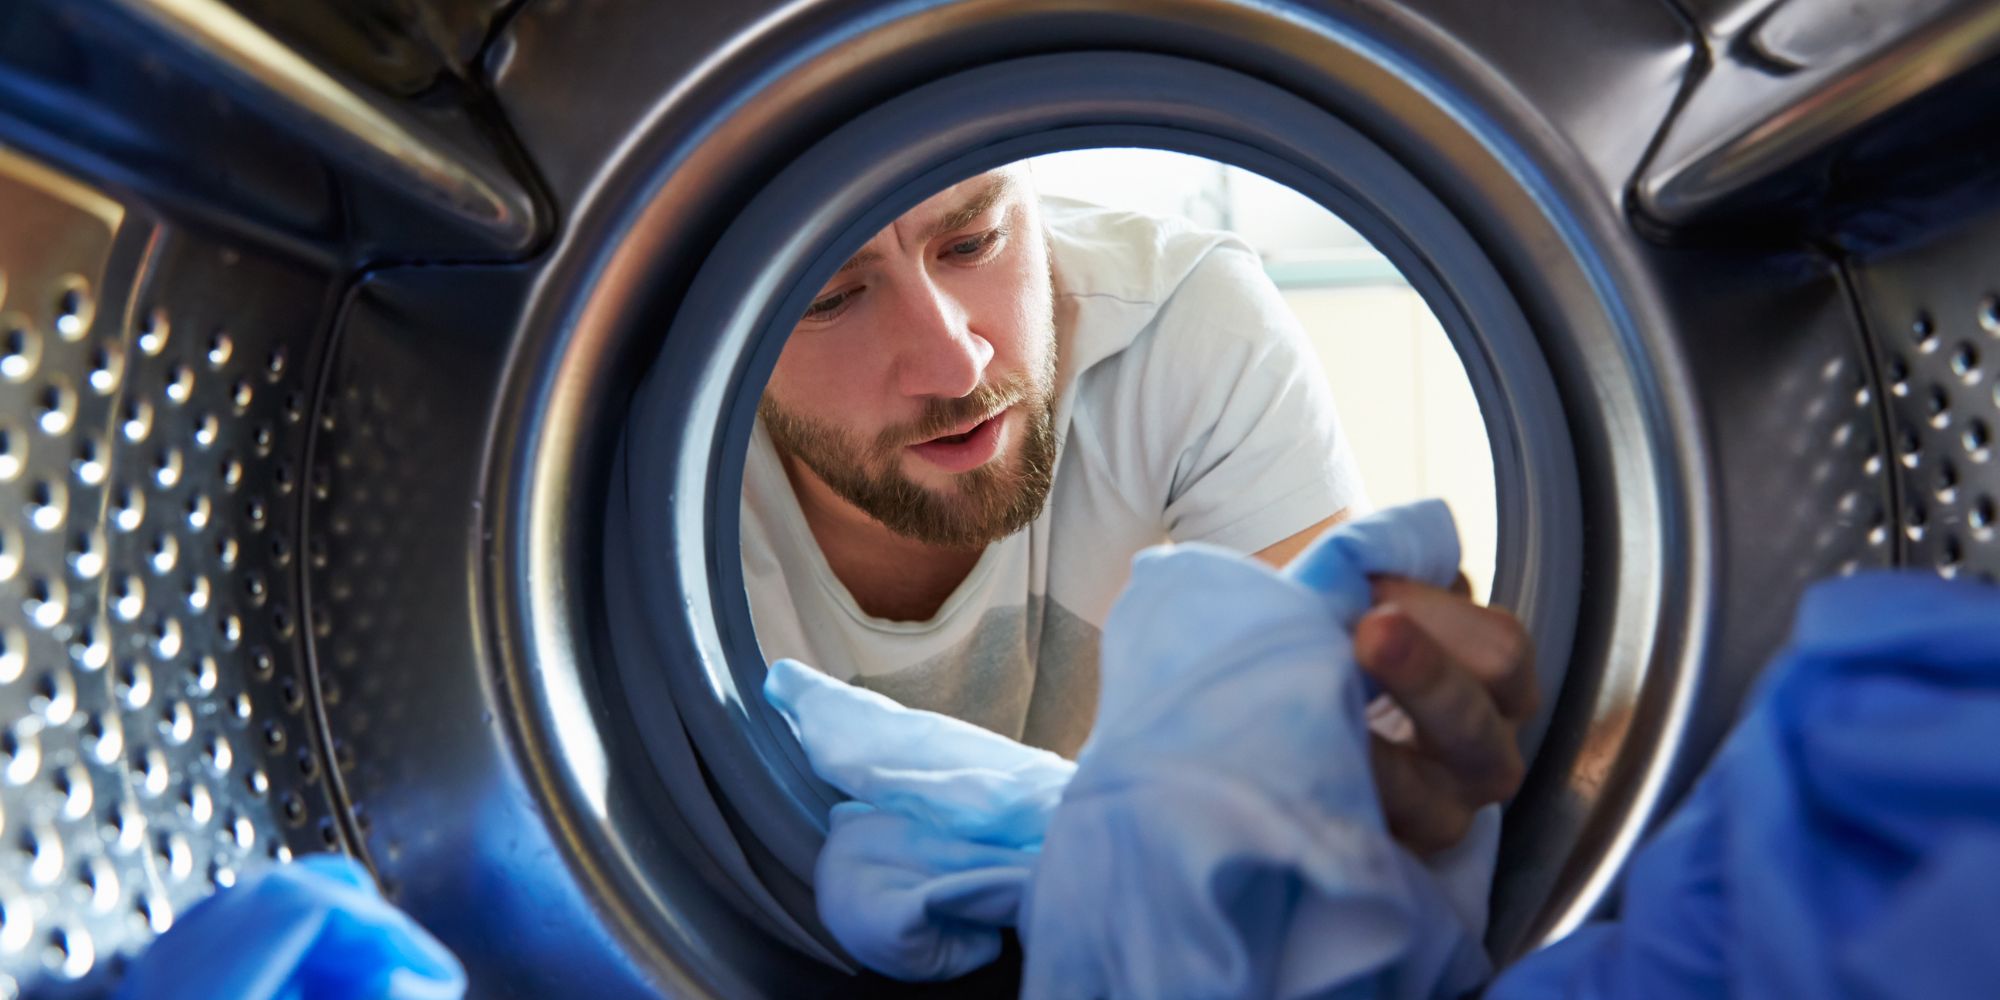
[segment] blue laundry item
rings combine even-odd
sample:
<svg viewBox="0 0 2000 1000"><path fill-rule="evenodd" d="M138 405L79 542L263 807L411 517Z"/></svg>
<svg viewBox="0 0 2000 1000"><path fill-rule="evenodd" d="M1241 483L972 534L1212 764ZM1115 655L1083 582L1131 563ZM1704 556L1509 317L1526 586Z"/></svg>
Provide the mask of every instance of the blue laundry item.
<svg viewBox="0 0 2000 1000"><path fill-rule="evenodd" d="M1012 925L1045 828L1076 765L1055 754L1035 749L955 718L907 708L880 694L839 681L794 660L780 660L771 666L764 688L767 699L788 718L820 777L854 800L833 807L827 841L815 863L815 892L819 914L836 939L864 966L907 981L953 978L994 961L1002 948L1001 929Z"/></svg>
<svg viewBox="0 0 2000 1000"><path fill-rule="evenodd" d="M857 801L836 806L814 878L821 918L860 963L900 979L942 979L966 973L998 956L1001 928L1015 924L1031 878L1042 901L1041 921L1030 926L1029 972L1058 970L1030 995L1238 995L1254 979L1188 975L1171 954L1174 928L1262 935L1266 915L1218 914L1195 892L1166 912L1136 886L1097 887L1105 896L1074 908L1053 903L1064 891L1040 888L1078 874L1077 888L1125 868L1118 831L1135 822L1185 830L1188 811L1222 811L1206 829L1218 837L1239 826L1284 842L1231 854L1210 849L1149 855L1149 883L1192 885L1219 874L1190 866L1305 858L1316 864L1314 888L1345 908L1302 903L1299 909L1340 923L1337 948L1316 941L1266 984L1278 990L1348 974L1313 956L1327 955L1397 982L1470 983L1485 970L1478 949L1498 831L1498 807L1483 811L1466 841L1425 868L1388 840L1369 773L1362 676L1352 663L1349 629L1371 602L1368 573L1402 575L1443 587L1458 570L1457 536L1446 507L1434 501L1381 512L1333 529L1280 574L1241 556L1199 546L1153 550L1135 563L1133 586L1107 623L1098 727L1079 759L1099 775L1072 825L1111 824L1082 834L1061 856L1062 876L1037 875L1046 831L1077 796L1076 765L957 720L910 709L787 660L773 665L765 695L791 721L817 773ZM1065 981L1075 951L1060 944L1088 918L1100 945L1122 947L1129 974ZM1183 772L1156 795L1105 795L1123 778L1162 769ZM1299 760L1344 761L1334 781L1286 780L1309 772ZM1309 815L1336 821L1317 835L1299 825ZM1358 880L1330 874L1344 861L1363 871Z"/></svg>
<svg viewBox="0 0 2000 1000"><path fill-rule="evenodd" d="M1619 921L1591 926L1516 964L1487 995L1495 1000L1619 998L1802 997L1939 998L1990 997L2000 993L2000 950L1993 943L2000 917L2000 590L1918 574L1878 573L1820 584L1804 597L1789 644L1761 683L1755 700L1687 801L1636 857L1626 875Z"/></svg>
<svg viewBox="0 0 2000 1000"><path fill-rule="evenodd" d="M1331 532L1282 575L1232 553L1197 545L1150 550L1136 559L1132 579L1106 622L1101 661L1103 687L1096 724L1049 828L1021 914L1025 997L1423 997L1456 995L1479 985L1489 968L1477 936L1438 877L1390 839L1370 772L1363 677L1353 662L1350 629L1369 603L1367 573L1389 573L1444 587L1457 571L1456 535L1444 505L1429 502L1382 512ZM1488 821L1472 857L1489 873L1496 828Z"/></svg>
<svg viewBox="0 0 2000 1000"><path fill-rule="evenodd" d="M366 871L352 859L336 855L315 855L250 874L233 887L218 892L186 912L133 963L119 990L119 1000L458 1000L466 990L465 974L456 958L411 919L381 897Z"/></svg>

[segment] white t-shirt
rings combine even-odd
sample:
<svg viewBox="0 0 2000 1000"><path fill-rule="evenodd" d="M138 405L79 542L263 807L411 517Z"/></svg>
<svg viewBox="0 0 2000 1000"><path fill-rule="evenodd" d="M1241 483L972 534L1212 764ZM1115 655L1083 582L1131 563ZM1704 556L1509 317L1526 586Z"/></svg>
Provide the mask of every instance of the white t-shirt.
<svg viewBox="0 0 2000 1000"><path fill-rule="evenodd" d="M759 423L746 462L742 525L743 566L758 640L768 660L790 657L915 707L951 714L1012 738L1073 757L1088 734L1097 701L1099 632L1139 550L1166 541L1201 541L1253 553L1366 500L1311 345L1252 250L1233 237L1187 224L1047 197L1043 202L1056 280L1058 457L1048 506L1028 528L992 545L930 621L892 621L867 615L831 571L811 533L776 452Z"/></svg>

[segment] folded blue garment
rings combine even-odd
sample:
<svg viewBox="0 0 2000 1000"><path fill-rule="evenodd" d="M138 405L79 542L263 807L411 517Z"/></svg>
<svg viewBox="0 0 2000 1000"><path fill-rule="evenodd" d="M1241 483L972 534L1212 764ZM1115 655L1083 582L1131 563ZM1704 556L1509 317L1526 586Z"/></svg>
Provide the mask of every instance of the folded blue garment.
<svg viewBox="0 0 2000 1000"><path fill-rule="evenodd" d="M1367 575L1388 573L1446 586L1459 563L1455 529L1443 504L1428 502L1377 513L1331 530L1280 575L1245 557L1199 546L1153 550L1136 560L1132 583L1106 625L1098 725L1076 765L962 722L909 709L786 660L773 666L765 694L793 724L817 773L857 801L836 807L814 877L821 918L860 963L900 979L941 979L971 971L999 954L1001 928L1020 922L1028 945L1027 996L1305 995L1386 984L1396 996L1472 986L1486 969L1478 946L1498 829L1496 808L1483 812L1468 839L1429 870L1391 843L1369 773L1363 678L1352 662L1349 629L1372 601ZM1330 936L1274 955L1266 949L1285 913Z"/></svg>
<svg viewBox="0 0 2000 1000"><path fill-rule="evenodd" d="M338 855L314 855L249 874L235 886L220 891L187 911L133 963L118 992L119 1000L456 1000L465 993L466 979L457 958L407 916L381 897L368 873L354 860Z"/></svg>
<svg viewBox="0 0 2000 1000"><path fill-rule="evenodd" d="M1803 997L1964 998L2000 995L2000 759L2000 589L1913 573L1879 573L1824 583L1807 593L1789 646L1768 671L1754 702L1688 800L1635 858L1625 879L1619 921L1590 926L1515 965L1487 995L1498 1000L1616 998Z"/></svg>

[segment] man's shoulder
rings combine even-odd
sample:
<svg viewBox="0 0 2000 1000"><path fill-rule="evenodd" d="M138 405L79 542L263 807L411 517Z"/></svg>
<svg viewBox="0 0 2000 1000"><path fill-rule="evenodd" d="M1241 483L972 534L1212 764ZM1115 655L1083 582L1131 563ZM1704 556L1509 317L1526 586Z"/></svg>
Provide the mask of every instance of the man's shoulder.
<svg viewBox="0 0 2000 1000"><path fill-rule="evenodd" d="M1237 237L1225 231L1201 227L1186 219L1109 208L1061 197L1043 197L1044 216L1049 230L1059 293L1072 298L1106 298L1137 307L1162 307L1214 252L1224 247L1249 252L1249 248Z"/></svg>
<svg viewBox="0 0 2000 1000"><path fill-rule="evenodd" d="M1233 296L1229 289L1249 272L1262 273L1255 254L1240 239L1224 231L1203 228L1186 220L1113 209L1050 196L1043 200L1058 293L1066 314L1066 355L1077 376L1106 363L1139 364L1185 323L1175 321L1215 306Z"/></svg>

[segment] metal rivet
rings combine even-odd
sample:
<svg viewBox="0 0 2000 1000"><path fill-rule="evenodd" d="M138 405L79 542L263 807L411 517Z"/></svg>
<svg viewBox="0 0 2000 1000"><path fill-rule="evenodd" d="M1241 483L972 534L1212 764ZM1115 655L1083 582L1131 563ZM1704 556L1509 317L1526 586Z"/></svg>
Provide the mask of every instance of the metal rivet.
<svg viewBox="0 0 2000 1000"><path fill-rule="evenodd" d="M34 913L26 901L15 898L0 901L0 952L20 952L34 937Z"/></svg>
<svg viewBox="0 0 2000 1000"><path fill-rule="evenodd" d="M180 483L183 472L183 459L179 450L170 447L162 449L156 456L153 465L153 477L158 486L164 490L171 489Z"/></svg>
<svg viewBox="0 0 2000 1000"><path fill-rule="evenodd" d="M80 627L71 639L70 653L79 670L92 673L108 665L111 657L111 644L108 637L109 629L99 623L86 623Z"/></svg>
<svg viewBox="0 0 2000 1000"><path fill-rule="evenodd" d="M43 674L37 681L29 700L30 709L39 714L48 727L58 728L68 723L75 713L77 706L77 693L74 679L67 669L56 669Z"/></svg>
<svg viewBox="0 0 2000 1000"><path fill-rule="evenodd" d="M28 441L27 437L11 427L0 425L0 481L7 481L17 478L25 467L28 459Z"/></svg>
<svg viewBox="0 0 2000 1000"><path fill-rule="evenodd" d="M1935 325L1928 313L1919 312L1911 323L1910 330L1913 341L1919 349L1927 352L1935 349L1937 345L1937 333Z"/></svg>
<svg viewBox="0 0 2000 1000"><path fill-rule="evenodd" d="M64 871L65 855L63 842L55 830L46 825L41 825L23 832L19 844L22 853L28 856L27 874L30 881L40 885L51 885L60 880Z"/></svg>
<svg viewBox="0 0 2000 1000"><path fill-rule="evenodd" d="M1968 422L1962 436L1962 441L1967 452L1977 461L1984 461L1988 456L1988 450L1990 443L1990 433L1984 421L1976 418Z"/></svg>
<svg viewBox="0 0 2000 1000"><path fill-rule="evenodd" d="M101 535L95 530L86 530L73 533L68 554L66 558L74 574L85 580L94 579L104 571L106 562L105 553L106 545Z"/></svg>
<svg viewBox="0 0 2000 1000"><path fill-rule="evenodd" d="M92 857L86 864L80 877L81 883L90 896L90 905L92 910L99 913L108 913L116 907L121 898L120 885L116 869L105 857Z"/></svg>
<svg viewBox="0 0 2000 1000"><path fill-rule="evenodd" d="M96 440L86 438L79 441L76 452L71 464L72 472L79 484L87 486L101 486L108 476L108 464L103 460L101 447Z"/></svg>
<svg viewBox="0 0 2000 1000"><path fill-rule="evenodd" d="M94 788L88 771L79 764L69 764L59 773L54 783L56 791L62 796L61 816L72 821L82 820L89 815L94 801Z"/></svg>
<svg viewBox="0 0 2000 1000"><path fill-rule="evenodd" d="M226 737L220 734L212 734L204 745L202 756L207 765L218 774L226 774L233 765L233 750Z"/></svg>
<svg viewBox="0 0 2000 1000"><path fill-rule="evenodd" d="M35 483L29 492L27 511L29 523L40 532L52 532L60 528L66 516L67 500L67 490L60 481L44 480Z"/></svg>
<svg viewBox="0 0 2000 1000"><path fill-rule="evenodd" d="M275 669L275 659L269 650L263 647L254 647L249 654L250 667L254 676L261 680L269 680Z"/></svg>
<svg viewBox="0 0 2000 1000"><path fill-rule="evenodd" d="M183 637L181 625L175 618L163 617L154 626L152 648L156 656L163 660L170 660L178 656L183 647Z"/></svg>
<svg viewBox="0 0 2000 1000"><path fill-rule="evenodd" d="M164 753L159 748L147 748L142 753L139 760L134 762L134 768L140 775L139 789L148 797L156 797L166 792L171 782L172 772L170 764Z"/></svg>
<svg viewBox="0 0 2000 1000"><path fill-rule="evenodd" d="M1951 370L1968 384L1977 382L1980 377L1978 352L1975 346L1969 342L1962 342L1954 349L1950 362Z"/></svg>
<svg viewBox="0 0 2000 1000"><path fill-rule="evenodd" d="M192 738L195 726L194 714L192 708L186 701L176 700L168 706L161 720L161 730L168 743L172 745L183 745Z"/></svg>
<svg viewBox="0 0 2000 1000"><path fill-rule="evenodd" d="M0 758L4 758L4 765L0 765L0 775L7 783L18 787L30 784L40 773L42 758L37 723L23 719L0 731Z"/></svg>
<svg viewBox="0 0 2000 1000"><path fill-rule="evenodd" d="M109 592L111 611L120 619L128 622L136 620L143 611L145 600L145 585L137 575L125 574L114 581Z"/></svg>
<svg viewBox="0 0 2000 1000"><path fill-rule="evenodd" d="M135 487L128 486L121 489L113 503L111 512L113 524L122 532L134 532L142 525L145 512L145 495Z"/></svg>
<svg viewBox="0 0 2000 1000"><path fill-rule="evenodd" d="M83 337L87 331L92 317L93 303L84 280L77 276L71 276L64 280L67 286L57 297L54 326L57 333L65 339L74 341Z"/></svg>
<svg viewBox="0 0 2000 1000"><path fill-rule="evenodd" d="M108 396L116 392L121 382L124 368L124 356L104 346L100 345L92 348L88 363L86 382L99 395Z"/></svg>
<svg viewBox="0 0 2000 1000"><path fill-rule="evenodd" d="M174 913L170 903L150 892L141 895L135 909L148 929L155 934L163 934L170 930L174 921Z"/></svg>
<svg viewBox="0 0 2000 1000"><path fill-rule="evenodd" d="M44 965L52 972L63 979L76 980L88 975L96 960L94 943L88 933L82 927L58 927L51 930L48 940L48 948L44 955Z"/></svg>
<svg viewBox="0 0 2000 1000"><path fill-rule="evenodd" d="M145 662L135 659L128 659L121 664L116 681L116 692L129 710L136 711L142 709L151 701L154 691L151 668Z"/></svg>
<svg viewBox="0 0 2000 1000"><path fill-rule="evenodd" d="M17 627L0 628L0 684L13 683L22 675L27 664L28 646L26 635Z"/></svg>
<svg viewBox="0 0 2000 1000"><path fill-rule="evenodd" d="M231 823L231 830L238 849L246 851L254 847L257 837L257 833L254 823L246 816L238 814Z"/></svg>
<svg viewBox="0 0 2000 1000"><path fill-rule="evenodd" d="M67 589L60 580L37 577L29 583L23 609L31 622L45 629L51 629L60 624L67 613Z"/></svg>
<svg viewBox="0 0 2000 1000"><path fill-rule="evenodd" d="M169 401L177 405L186 403L192 396L195 384L195 375L191 368L183 364L176 365L167 373L164 394Z"/></svg>
<svg viewBox="0 0 2000 1000"><path fill-rule="evenodd" d="M36 424L46 435L59 436L67 433L74 425L77 401L75 392L63 381L51 380L43 389L36 402Z"/></svg>
<svg viewBox="0 0 2000 1000"><path fill-rule="evenodd" d="M84 726L85 747L99 764L110 767L119 760L124 750L122 725L116 716L107 712L92 717Z"/></svg>
<svg viewBox="0 0 2000 1000"><path fill-rule="evenodd" d="M210 521L212 510L211 501L204 495L197 493L189 496L184 506L184 511L189 528L198 532L206 528Z"/></svg>
<svg viewBox="0 0 2000 1000"><path fill-rule="evenodd" d="M186 837L177 831L162 835L156 845L159 861L171 880L177 882L186 880L193 872L193 850Z"/></svg>
<svg viewBox="0 0 2000 1000"><path fill-rule="evenodd" d="M192 823L197 827L205 826L214 818L214 799L212 794L204 784L196 781L190 783L183 794L181 805L185 808Z"/></svg>
<svg viewBox="0 0 2000 1000"><path fill-rule="evenodd" d="M41 337L23 321L15 319L7 323L4 331L0 331L0 376L10 381L21 382L30 378L38 368L42 355Z"/></svg>
<svg viewBox="0 0 2000 1000"><path fill-rule="evenodd" d="M147 561L156 574L164 575L172 571L178 562L179 550L179 542L173 535L162 532L154 537L148 549Z"/></svg>
<svg viewBox="0 0 2000 1000"><path fill-rule="evenodd" d="M153 425L154 412L151 404L140 398L126 401L121 414L120 428L127 440L136 443L143 442L149 435Z"/></svg>
<svg viewBox="0 0 2000 1000"><path fill-rule="evenodd" d="M160 309L153 309L142 321L137 334L136 343L140 350L149 356L156 356L163 351L167 343L170 331L170 324L166 313Z"/></svg>

